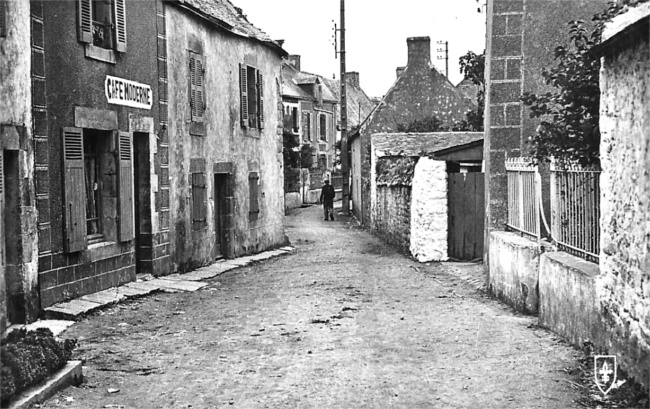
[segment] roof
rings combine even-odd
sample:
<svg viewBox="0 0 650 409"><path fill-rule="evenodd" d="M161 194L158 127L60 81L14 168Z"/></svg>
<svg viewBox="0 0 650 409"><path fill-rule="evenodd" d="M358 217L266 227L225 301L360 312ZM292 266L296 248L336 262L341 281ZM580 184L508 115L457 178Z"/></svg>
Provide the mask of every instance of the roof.
<svg viewBox="0 0 650 409"><path fill-rule="evenodd" d="M368 116L371 113L375 106L373 102L367 95L360 86L353 84L349 75L346 75L347 95L347 109L348 129L352 129L359 126ZM333 92L336 99L340 101L340 81L332 79L325 79L325 81ZM340 121L340 108L337 112L337 120Z"/></svg>
<svg viewBox="0 0 650 409"><path fill-rule="evenodd" d="M435 132L433 133L378 133L372 135L372 145L378 157L391 156L421 156L427 154L435 153L455 147L471 144L478 141L482 141L484 137L484 132Z"/></svg>
<svg viewBox="0 0 650 409"><path fill-rule="evenodd" d="M601 55L613 49L618 48L617 44L624 44L631 39L635 39L646 38L648 34L648 28L650 20L650 3L646 2L633 7L628 8L625 12L614 17L610 22L606 23L602 33L601 42L590 51L597 55Z"/></svg>
<svg viewBox="0 0 650 409"><path fill-rule="evenodd" d="M309 92L307 87L301 87L300 85L322 84L322 99L329 102L338 103L338 96L330 87L330 83L323 77L319 75L296 70L294 66L286 61L282 62L282 78L283 82L282 91L282 95L286 97L295 98L305 100L316 101L316 96Z"/></svg>
<svg viewBox="0 0 650 409"><path fill-rule="evenodd" d="M171 0L171 1L182 5L204 18L212 22L218 26L236 35L252 39L262 43L276 50L283 56L287 54L278 43L271 39L266 33L249 22L247 18L243 13L242 9L234 6L229 0Z"/></svg>

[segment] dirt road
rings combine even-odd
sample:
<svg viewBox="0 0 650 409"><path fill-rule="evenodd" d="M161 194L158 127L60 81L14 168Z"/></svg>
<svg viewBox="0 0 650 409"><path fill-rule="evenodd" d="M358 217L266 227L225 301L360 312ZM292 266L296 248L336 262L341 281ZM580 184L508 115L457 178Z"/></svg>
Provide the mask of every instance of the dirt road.
<svg viewBox="0 0 650 409"><path fill-rule="evenodd" d="M320 207L295 210L287 219L287 232L298 250L293 254L234 270L213 278L207 288L194 293L158 294L102 311L75 325L63 335L80 341L74 357L85 360L86 381L80 388L69 388L42 405L46 408L279 408L573 408L578 394L564 368L575 366L576 352L550 333L536 327L534 318L517 315L457 277L459 269L451 265L422 265L398 253L346 220L324 222Z"/></svg>

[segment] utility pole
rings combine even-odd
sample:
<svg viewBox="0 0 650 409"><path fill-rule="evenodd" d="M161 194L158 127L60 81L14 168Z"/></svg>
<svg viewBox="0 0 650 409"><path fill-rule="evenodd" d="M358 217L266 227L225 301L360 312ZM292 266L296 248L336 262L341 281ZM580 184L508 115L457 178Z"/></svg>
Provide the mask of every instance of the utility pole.
<svg viewBox="0 0 650 409"><path fill-rule="evenodd" d="M340 62L340 101L341 123L341 163L343 184L342 185L342 206L344 214L348 214L350 210L349 199L349 175L348 152L347 96L346 93L346 62L345 39L345 0L340 0L340 49L339 53L341 57Z"/></svg>
<svg viewBox="0 0 650 409"><path fill-rule="evenodd" d="M444 56L442 55L438 55L437 58L439 60L445 59L445 75L448 79L449 77L449 67L448 46L448 41L437 41L438 46L439 45L444 45L444 49L442 48L438 48L437 51L439 53L443 53L444 51Z"/></svg>

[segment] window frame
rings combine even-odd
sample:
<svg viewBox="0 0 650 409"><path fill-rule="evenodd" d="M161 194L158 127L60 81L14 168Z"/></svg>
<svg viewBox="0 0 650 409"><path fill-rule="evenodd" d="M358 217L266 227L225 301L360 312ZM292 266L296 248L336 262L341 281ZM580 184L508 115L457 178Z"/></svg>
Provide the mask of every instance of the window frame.
<svg viewBox="0 0 650 409"><path fill-rule="evenodd" d="M327 142L327 115L323 113L319 113L319 140L322 141Z"/></svg>
<svg viewBox="0 0 650 409"><path fill-rule="evenodd" d="M239 63L239 72L240 80L239 84L240 92L240 119L242 128L260 130L264 129L264 77L260 70L251 65ZM251 75L253 81L251 84Z"/></svg>
<svg viewBox="0 0 650 409"><path fill-rule="evenodd" d="M93 20L95 3L102 0L77 0L77 31L78 41L85 44L85 56L94 59L110 63L116 63L116 53L127 53L126 4L126 0L110 0L111 19L111 46L107 47L95 45L93 36L94 24Z"/></svg>

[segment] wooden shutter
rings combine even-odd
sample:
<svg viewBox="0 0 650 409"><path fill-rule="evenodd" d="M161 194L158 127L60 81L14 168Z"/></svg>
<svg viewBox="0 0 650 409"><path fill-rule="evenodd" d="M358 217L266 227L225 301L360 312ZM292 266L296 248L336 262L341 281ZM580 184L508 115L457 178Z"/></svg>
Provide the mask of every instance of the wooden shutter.
<svg viewBox="0 0 650 409"><path fill-rule="evenodd" d="M257 77L258 103L259 129L264 129L264 96L263 75L257 70Z"/></svg>
<svg viewBox="0 0 650 409"><path fill-rule="evenodd" d="M197 122L203 122L204 104L204 93L203 91L204 81L203 77L204 73L203 67L204 67L202 56L192 52L190 52L190 101L192 117L192 121Z"/></svg>
<svg viewBox="0 0 650 409"><path fill-rule="evenodd" d="M86 43L92 43L93 39L92 32L92 0L78 0L78 9L79 13L78 20L78 41Z"/></svg>
<svg viewBox="0 0 650 409"><path fill-rule="evenodd" d="M205 173L192 173L191 176L192 198L192 219L193 229L197 230L205 227L207 220L207 212L206 177Z"/></svg>
<svg viewBox="0 0 650 409"><path fill-rule="evenodd" d="M126 13L125 8L126 0L113 0L115 8L115 13L116 25L115 23L116 38L117 42L116 47L117 51L123 53L127 51L127 45L126 22Z"/></svg>
<svg viewBox="0 0 650 409"><path fill-rule="evenodd" d="M191 120L195 122L196 114L196 108L197 104L196 97L196 54L190 51L189 54L189 74L190 92L189 101L190 99Z"/></svg>
<svg viewBox="0 0 650 409"><path fill-rule="evenodd" d="M249 193L250 213L259 213L259 203L258 199L259 195L259 173L249 173Z"/></svg>
<svg viewBox="0 0 650 409"><path fill-rule="evenodd" d="M131 240L135 237L134 220L134 190L133 175L132 134L128 132L116 132L117 136L118 156L118 170L119 186L118 193L119 213L118 217L119 221L119 241L122 242Z"/></svg>
<svg viewBox="0 0 650 409"><path fill-rule="evenodd" d="M240 88L241 110L241 125L244 127L248 127L249 116L248 111L249 111L248 104L248 85L247 70L247 66L243 64L240 64Z"/></svg>
<svg viewBox="0 0 650 409"><path fill-rule="evenodd" d="M65 233L64 248L65 252L76 252L85 249L87 245L86 218L86 196L84 163L83 132L81 128L63 128L63 168Z"/></svg>

